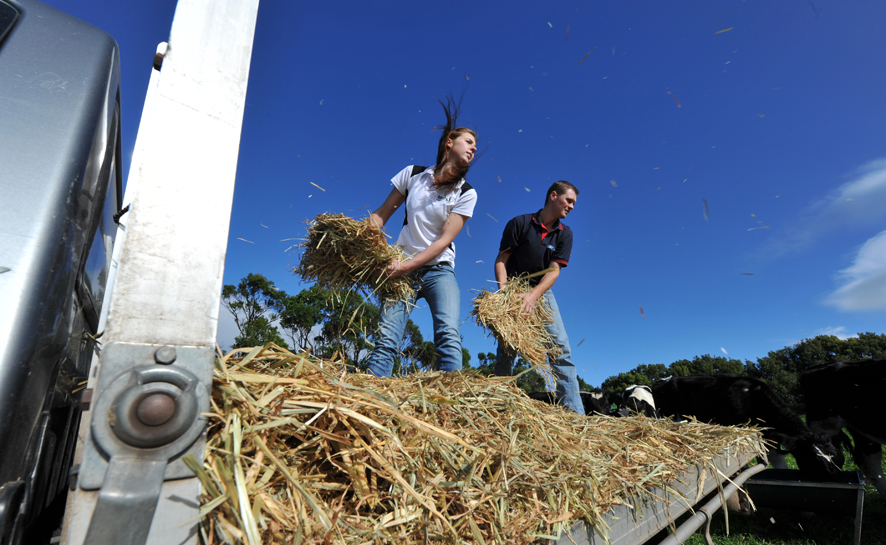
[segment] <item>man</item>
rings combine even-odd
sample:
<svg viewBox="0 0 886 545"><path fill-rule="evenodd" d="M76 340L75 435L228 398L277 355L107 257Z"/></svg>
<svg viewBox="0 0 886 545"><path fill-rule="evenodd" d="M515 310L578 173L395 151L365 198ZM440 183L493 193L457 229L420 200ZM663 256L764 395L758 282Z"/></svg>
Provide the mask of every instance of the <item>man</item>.
<svg viewBox="0 0 886 545"><path fill-rule="evenodd" d="M509 278L531 274L548 269L553 269L542 276L529 279L532 290L522 295L524 314L529 315L540 301L546 303L551 309L554 321L545 327L563 352L552 365L557 382L557 396L562 404L580 414L585 415L580 395L576 369L571 360L571 349L557 304L551 288L559 276L561 268L568 265L573 242L572 230L561 222L575 206L578 190L570 182L560 180L547 190L544 208L534 214L525 214L511 219L505 228L500 245L500 251L495 262L495 276L501 290ZM511 376L513 371L514 355L508 355L499 341L495 374L501 376Z"/></svg>

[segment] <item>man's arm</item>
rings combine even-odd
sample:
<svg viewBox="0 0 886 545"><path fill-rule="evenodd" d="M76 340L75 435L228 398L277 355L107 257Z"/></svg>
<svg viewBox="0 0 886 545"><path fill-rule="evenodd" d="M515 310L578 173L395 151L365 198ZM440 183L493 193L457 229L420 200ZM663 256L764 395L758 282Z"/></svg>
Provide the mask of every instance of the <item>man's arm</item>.
<svg viewBox="0 0 886 545"><path fill-rule="evenodd" d="M494 274L500 290L503 289L507 281L506 263L513 252L505 250L499 253L495 261L494 268Z"/></svg>
<svg viewBox="0 0 886 545"><path fill-rule="evenodd" d="M556 262L552 261L549 267L554 270L545 274L540 281L539 284L530 291L520 296L524 301L524 305L523 310L525 315L531 315L534 309L536 302L547 290L553 286L559 275L560 269L560 265Z"/></svg>

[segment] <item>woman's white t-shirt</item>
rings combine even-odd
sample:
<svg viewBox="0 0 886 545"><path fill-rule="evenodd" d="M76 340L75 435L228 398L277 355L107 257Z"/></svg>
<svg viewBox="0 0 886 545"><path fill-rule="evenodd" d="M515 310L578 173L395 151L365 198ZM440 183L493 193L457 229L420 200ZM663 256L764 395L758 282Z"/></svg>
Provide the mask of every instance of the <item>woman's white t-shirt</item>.
<svg viewBox="0 0 886 545"><path fill-rule="evenodd" d="M413 166L407 166L392 179L393 184L401 194L406 195L406 221L396 242L406 254L412 256L424 250L439 238L446 220L451 213L471 217L477 200L477 192L471 187L462 193L462 188L466 182L463 178L453 190L445 194L433 188L433 166L412 177ZM425 264L432 265L442 262L448 262L455 266L455 246L453 242L439 255Z"/></svg>

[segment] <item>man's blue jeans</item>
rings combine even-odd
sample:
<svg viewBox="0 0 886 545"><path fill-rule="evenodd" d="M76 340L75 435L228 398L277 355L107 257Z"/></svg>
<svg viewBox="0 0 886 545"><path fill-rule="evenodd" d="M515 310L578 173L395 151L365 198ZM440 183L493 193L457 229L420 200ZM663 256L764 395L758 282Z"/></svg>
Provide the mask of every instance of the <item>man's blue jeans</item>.
<svg viewBox="0 0 886 545"><path fill-rule="evenodd" d="M462 355L461 338L458 330L460 306L460 294L453 267L447 263L421 267L409 276L416 291L416 299L424 297L431 311L436 351L436 369L446 372L462 369ZM368 369L372 374L381 377L389 377L405 332L405 328L415 302L414 300L406 302L401 301L395 302L382 301L380 307L379 334L380 338L369 358Z"/></svg>
<svg viewBox="0 0 886 545"><path fill-rule="evenodd" d="M549 288L544 295L544 300L551 309L553 316L553 322L546 325L546 329L563 352L552 365L557 384L556 389L556 394L561 404L581 415L585 414L580 394L576 368L571 359L571 350L565 328L553 292ZM513 374L514 355L507 355L499 342L495 370L495 374L501 376L509 376Z"/></svg>

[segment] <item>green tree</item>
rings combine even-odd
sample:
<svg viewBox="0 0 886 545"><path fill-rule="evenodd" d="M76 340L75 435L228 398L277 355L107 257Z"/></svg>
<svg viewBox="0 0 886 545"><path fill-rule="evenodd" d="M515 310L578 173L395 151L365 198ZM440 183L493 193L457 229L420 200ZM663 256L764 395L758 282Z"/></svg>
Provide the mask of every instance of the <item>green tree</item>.
<svg viewBox="0 0 886 545"><path fill-rule="evenodd" d="M273 342L284 347L288 346L273 323L278 317L275 312L279 309L280 301L286 297L285 292L277 289L272 281L259 274L250 273L246 277L241 279L238 285L224 285L222 292L222 304L232 315L240 333L234 340L233 348L263 345L267 342Z"/></svg>
<svg viewBox="0 0 886 545"><path fill-rule="evenodd" d="M543 392L548 391L544 377L537 370L531 370L523 374L517 379L517 386L524 390L527 394L537 392ZM533 366L521 356L518 356L513 367L513 376L519 375Z"/></svg>
<svg viewBox="0 0 886 545"><path fill-rule="evenodd" d="M432 342L426 342L423 337L418 326L409 318L406 325L404 337L399 348L399 355L395 360L394 366L392 374L396 376L408 373L413 373L423 368L431 369L436 359L435 347Z"/></svg>
<svg viewBox="0 0 886 545"><path fill-rule="evenodd" d="M234 340L233 348L262 346L270 341L284 348L288 348L286 341L280 335L276 327L264 316L259 316L244 326L244 330Z"/></svg>
<svg viewBox="0 0 886 545"><path fill-rule="evenodd" d="M312 329L323 321L323 312L326 305L326 301L330 296L329 291L315 285L294 296L287 296L278 302L277 307L280 326L290 339L294 348L300 348L304 350L310 348L311 342L310 336Z"/></svg>
<svg viewBox="0 0 886 545"><path fill-rule="evenodd" d="M579 376L578 375L579 391L584 392L592 392L595 388L590 384L585 381Z"/></svg>
<svg viewBox="0 0 886 545"><path fill-rule="evenodd" d="M764 357L758 359L756 364L748 367L748 374L766 381L786 403L796 410L803 411L802 396L799 386L799 375L804 371L816 365L847 360L886 357L886 334L859 333L858 338L842 339L832 335L820 335L769 353Z"/></svg>
<svg viewBox="0 0 886 545"><path fill-rule="evenodd" d="M325 317L321 330L321 335L314 338L321 343L317 351L326 357L331 357L337 352L358 368L365 367L365 359L373 346L372 340L377 337L378 331L379 310L377 306L367 301L356 291L344 290L330 290L330 295L325 301L323 312Z"/></svg>
<svg viewBox="0 0 886 545"><path fill-rule="evenodd" d="M483 376L490 376L494 374L494 370L496 358L496 354L492 352L484 353L480 352L477 356L479 364L477 368L479 374Z"/></svg>
<svg viewBox="0 0 886 545"><path fill-rule="evenodd" d="M745 374L745 365L739 360L706 354L702 356L696 356L691 360L684 359L673 362L668 367L668 374L675 376L708 375L716 375L720 374L740 376Z"/></svg>

